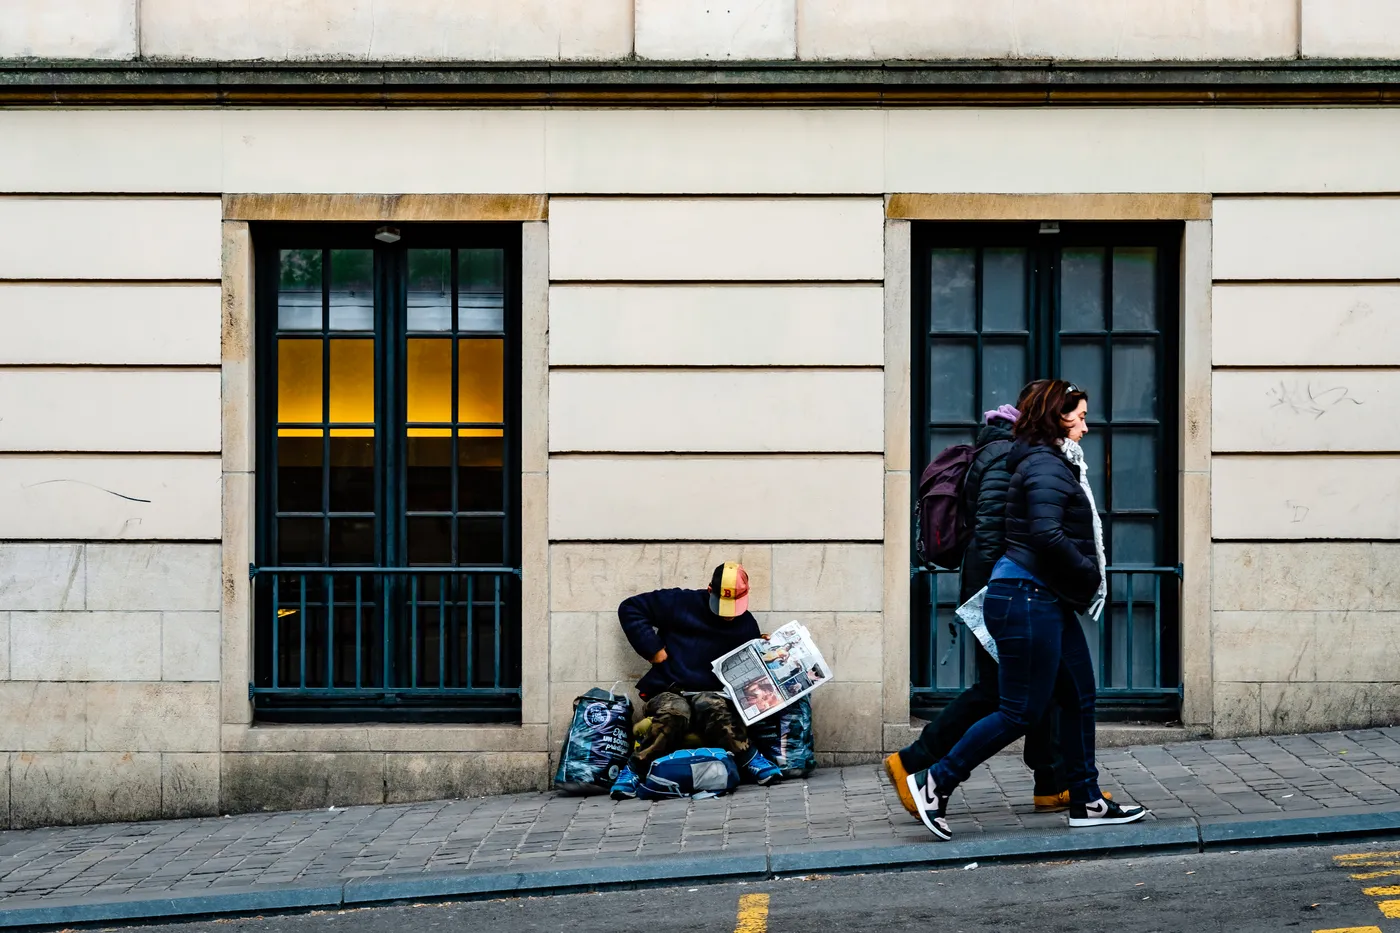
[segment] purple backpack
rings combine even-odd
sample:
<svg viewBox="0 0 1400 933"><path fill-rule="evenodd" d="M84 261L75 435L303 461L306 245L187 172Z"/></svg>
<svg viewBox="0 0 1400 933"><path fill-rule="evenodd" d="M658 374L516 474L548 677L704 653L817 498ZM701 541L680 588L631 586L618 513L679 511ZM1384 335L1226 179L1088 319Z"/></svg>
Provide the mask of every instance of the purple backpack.
<svg viewBox="0 0 1400 933"><path fill-rule="evenodd" d="M964 444L950 446L938 454L925 469L920 479L914 517L916 553L923 564L950 570L958 569L971 536L971 529L963 500L964 485L969 468L980 448Z"/></svg>

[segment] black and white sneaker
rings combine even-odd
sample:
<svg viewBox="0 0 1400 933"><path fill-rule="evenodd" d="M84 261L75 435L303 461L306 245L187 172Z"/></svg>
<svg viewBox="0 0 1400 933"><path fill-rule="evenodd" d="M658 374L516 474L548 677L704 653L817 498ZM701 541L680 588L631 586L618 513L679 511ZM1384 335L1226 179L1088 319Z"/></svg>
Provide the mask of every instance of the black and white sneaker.
<svg viewBox="0 0 1400 933"><path fill-rule="evenodd" d="M1087 804L1070 803L1069 827L1088 827L1131 823L1141 819L1148 813L1147 809L1141 806L1131 805L1125 807L1112 800L1102 798Z"/></svg>
<svg viewBox="0 0 1400 933"><path fill-rule="evenodd" d="M946 816L946 806L950 795L940 795L930 775L926 772L908 774L906 782L913 797L917 813L924 824L939 839L947 841L951 839L951 832ZM925 778L921 783L920 777Z"/></svg>

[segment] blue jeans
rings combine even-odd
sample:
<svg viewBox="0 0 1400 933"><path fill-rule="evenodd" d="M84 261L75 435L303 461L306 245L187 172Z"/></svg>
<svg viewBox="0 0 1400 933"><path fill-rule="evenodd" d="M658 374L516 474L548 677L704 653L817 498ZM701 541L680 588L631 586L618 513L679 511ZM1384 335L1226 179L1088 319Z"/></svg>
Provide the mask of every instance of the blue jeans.
<svg viewBox="0 0 1400 933"><path fill-rule="evenodd" d="M972 770L1029 730L1043 715L1053 695L1060 709L1060 738L1066 776L1072 802L1087 802L1100 798L1095 765L1095 690L1092 663L1083 632L1075 614L1047 590L1027 581L1008 580L990 582L984 605L984 620L998 647L1000 708L972 725L946 756L929 769L940 794L948 794L969 777Z"/></svg>

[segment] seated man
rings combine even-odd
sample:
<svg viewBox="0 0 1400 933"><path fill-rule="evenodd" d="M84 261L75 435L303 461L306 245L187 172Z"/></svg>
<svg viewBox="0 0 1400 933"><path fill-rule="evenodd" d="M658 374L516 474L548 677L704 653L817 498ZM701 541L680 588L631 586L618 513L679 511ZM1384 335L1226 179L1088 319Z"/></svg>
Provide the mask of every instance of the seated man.
<svg viewBox="0 0 1400 933"><path fill-rule="evenodd" d="M644 703L643 715L652 719L652 728L645 745L639 747L610 790L614 800L636 797L638 785L654 760L680 748L688 731L696 732L708 744L731 752L744 775L764 786L782 779L778 768L750 746L744 723L726 696L710 665L718 657L761 635L757 623L747 610L749 581L741 565L730 561L716 568L708 590L667 589L631 596L618 607L619 620L630 645L653 666L636 684Z"/></svg>

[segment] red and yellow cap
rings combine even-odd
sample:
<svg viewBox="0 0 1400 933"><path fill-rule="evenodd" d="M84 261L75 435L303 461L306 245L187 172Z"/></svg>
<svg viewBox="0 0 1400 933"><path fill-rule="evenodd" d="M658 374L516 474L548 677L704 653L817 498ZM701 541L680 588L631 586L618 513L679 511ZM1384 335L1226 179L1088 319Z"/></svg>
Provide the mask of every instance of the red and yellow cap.
<svg viewBox="0 0 1400 933"><path fill-rule="evenodd" d="M718 616L729 619L742 615L748 609L749 579L743 567L738 562L726 562L715 569L709 589L711 610Z"/></svg>

